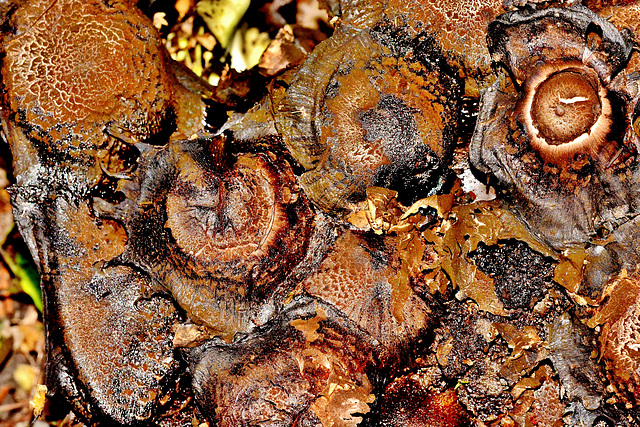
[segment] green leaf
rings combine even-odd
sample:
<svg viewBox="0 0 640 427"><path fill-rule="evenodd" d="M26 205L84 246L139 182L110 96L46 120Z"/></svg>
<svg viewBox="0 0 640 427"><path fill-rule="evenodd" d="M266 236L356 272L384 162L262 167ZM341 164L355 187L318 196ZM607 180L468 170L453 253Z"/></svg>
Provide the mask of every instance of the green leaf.
<svg viewBox="0 0 640 427"><path fill-rule="evenodd" d="M15 262L9 254L7 254L5 250L0 250L0 252L4 260L14 275L18 280L21 290L27 294L33 301L36 308L42 313L43 305L40 286L40 277L36 270L29 260L20 253L16 253Z"/></svg>

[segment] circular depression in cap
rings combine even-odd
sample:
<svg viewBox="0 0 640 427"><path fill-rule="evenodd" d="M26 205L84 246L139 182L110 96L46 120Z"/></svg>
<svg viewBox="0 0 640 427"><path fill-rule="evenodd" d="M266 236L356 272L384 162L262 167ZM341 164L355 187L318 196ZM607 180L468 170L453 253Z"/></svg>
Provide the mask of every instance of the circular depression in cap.
<svg viewBox="0 0 640 427"><path fill-rule="evenodd" d="M601 83L597 73L592 69L577 61L569 61L565 63L545 63L535 68L525 81L523 95L518 103L517 112L524 125L526 137L534 150L538 152L544 161L559 164L569 160L579 153L593 155L598 152L601 145L606 142L612 123L612 112L607 90Z"/></svg>
<svg viewBox="0 0 640 427"><path fill-rule="evenodd" d="M566 70L551 75L537 87L531 107L531 114L534 126L539 132L539 136L545 139L548 144L557 145L571 142L583 134L588 133L596 122L602 111L602 106L598 94L597 83L583 73L571 70Z"/></svg>

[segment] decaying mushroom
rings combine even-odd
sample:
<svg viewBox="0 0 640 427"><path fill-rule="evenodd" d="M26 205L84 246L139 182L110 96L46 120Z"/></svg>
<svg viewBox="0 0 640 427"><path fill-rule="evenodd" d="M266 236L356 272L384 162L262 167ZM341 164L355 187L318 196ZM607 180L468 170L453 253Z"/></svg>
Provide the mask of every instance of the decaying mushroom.
<svg viewBox="0 0 640 427"><path fill-rule="evenodd" d="M427 34L414 34L408 25L397 27L392 22L383 22L371 29L361 30L343 26L329 39L319 45L293 77L281 99L274 103L276 126L292 156L307 170L300 176L300 182L308 196L326 212L343 212L350 209L350 205L362 201L367 186L379 186L399 190L407 197L426 196L439 188L446 175L444 166L452 152L458 120L458 101L461 90L461 83L438 48L435 39Z"/></svg>
<svg viewBox="0 0 640 427"><path fill-rule="evenodd" d="M151 149L140 156L137 178L121 186L126 197L121 205L105 206L103 214L122 221L128 233L127 245L118 262L136 265L148 273L163 289L171 294L193 322L206 325L215 335L219 334L229 340L238 332L246 332L254 325L264 322L259 316L269 316L263 310L273 310L274 300L283 300L291 290L278 287L305 256L311 234L313 217L306 199L299 189L288 164L271 153L235 155L221 160L215 148L219 140L196 140L172 143L161 149Z"/></svg>
<svg viewBox="0 0 640 427"><path fill-rule="evenodd" d="M605 293L610 298L603 303L596 314L589 321L589 326L594 327L598 326L602 328L599 339L600 343L601 354L608 368L607 373L614 388L625 401L637 406L640 401L640 372L639 368L640 360L638 350L640 343L640 285L637 271L629 274L625 271L607 283Z"/></svg>
<svg viewBox="0 0 640 427"><path fill-rule="evenodd" d="M202 128L204 105L196 94L177 83L175 74L166 61L166 54L155 29L144 15L125 1L108 4L99 1L81 2L70 0L30 1L16 9L10 17L8 26L12 29L2 39L3 59L4 117L5 132L11 135L10 139L18 141L22 133L32 141L33 147L13 144L19 171L33 165L35 159L30 150L35 150L43 167L64 164L85 171L75 175L96 184L108 167L109 157L116 154L122 142L151 141L168 137L179 126L179 133L188 136ZM189 119L189 115L201 118L195 120Z"/></svg>
<svg viewBox="0 0 640 427"><path fill-rule="evenodd" d="M395 240L388 237L386 243L383 238L358 234L344 230L314 274L305 279L302 283L303 288L310 295L332 304L376 340L377 344L373 349L379 358L386 362L410 350L410 346L418 340L428 331L432 324L430 309L425 301L412 291L407 295L400 295L398 286L394 286L394 279L398 272L399 261L395 249Z"/></svg>
<svg viewBox="0 0 640 427"><path fill-rule="evenodd" d="M625 276L608 283L610 276L637 263L639 251L616 243L633 234L638 212L637 117L638 76L624 72L633 44L629 36L585 7L520 6L489 24L489 53L505 70L483 97L480 119L470 150L473 166L501 188L505 205L476 203L449 179L453 151L461 136L461 96L473 96L492 79L482 29L495 16L502 2L329 1L329 7L339 16L333 36L318 45L300 66L274 78L267 97L247 113L236 112L215 136L205 132L202 122L207 85L183 73L168 58L150 21L127 0L39 0L13 3L2 23L2 127L14 153L17 184L12 188L16 217L42 274L46 306L50 388L62 393L85 422L123 425L160 423L174 397L187 395L182 411L220 426L267 424L280 426L465 425L472 419L488 424L555 425L573 404L575 421L623 413L609 408L590 338L601 325L600 350L618 394L637 407L638 285ZM587 241L603 229L601 269L584 270L610 299L597 309L586 335L570 319L572 292L553 282L553 264L563 257L552 250ZM504 209L513 207L549 249Z"/></svg>
<svg viewBox="0 0 640 427"><path fill-rule="evenodd" d="M632 45L617 28L585 7L573 6L565 9L528 9L506 13L491 24L488 31L489 48L494 59L504 66L505 73L484 96L477 126L470 150L472 164L502 189L506 199L512 203L530 227L556 248L585 242L600 229L613 228L637 212L637 136L632 130L637 82L635 76L621 72L629 59Z"/></svg>
<svg viewBox="0 0 640 427"><path fill-rule="evenodd" d="M173 352L170 327L180 318L172 302L162 296L149 294L149 276L128 266L108 266L104 264L124 252L127 233L117 221L95 218L86 197L110 172L110 164L120 170L125 162L119 152L125 142L149 141L171 134L176 127L173 94L182 91L164 61L163 48L149 19L127 2L75 1L57 1L13 2L3 27L2 44L2 128L14 154L14 173L18 184L12 188L15 217L41 273L46 324L48 358L46 367L49 389L64 396L87 422L106 422L128 424L149 420L172 393L179 375L179 363Z"/></svg>

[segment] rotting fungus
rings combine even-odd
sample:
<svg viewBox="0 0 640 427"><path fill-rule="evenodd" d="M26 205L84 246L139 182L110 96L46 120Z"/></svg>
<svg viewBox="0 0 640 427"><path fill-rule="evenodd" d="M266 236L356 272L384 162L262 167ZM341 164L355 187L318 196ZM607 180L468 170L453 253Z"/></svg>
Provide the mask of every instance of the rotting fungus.
<svg viewBox="0 0 640 427"><path fill-rule="evenodd" d="M502 195L541 238L557 249L573 244L583 244L596 235L597 230L614 228L638 211L638 196L637 137L631 126L635 112L637 77L621 72L629 60L632 44L615 26L583 6L573 6L568 8L524 9L503 14L488 26L488 43L492 58L505 69L499 79L484 95L470 150L471 164L502 191Z"/></svg>
<svg viewBox="0 0 640 427"><path fill-rule="evenodd" d="M12 150L16 183L12 188L15 218L41 274L47 344L47 386L70 402L74 410L89 423L114 423L126 425L148 421L175 391L179 363L172 349L171 326L180 318L172 302L162 296L149 294L149 276L128 266L105 264L125 251L127 232L118 221L96 218L86 198L105 175L118 175L135 163L135 150L130 145L137 141L161 143L175 130L177 110L172 97L182 90L165 61L164 49L150 20L127 1L37 1L11 2L10 15L2 17L2 128Z"/></svg>
<svg viewBox="0 0 640 427"><path fill-rule="evenodd" d="M288 163L271 153L243 154L217 154L216 144L224 144L220 139L171 142L164 150L148 150L140 156L137 178L122 187L126 200L107 214L123 220L129 236L126 248L119 261L136 265L148 273L165 291L169 291L193 322L204 325L229 340L238 332L245 332L264 321L258 319L275 304L274 299L284 299L291 289L281 289L280 285L304 257L313 228L313 216L307 200L299 188Z"/></svg>
<svg viewBox="0 0 640 427"><path fill-rule="evenodd" d="M331 305L308 297L295 297L282 313L244 338L229 344L212 341L188 352L196 394L209 418L221 426L251 425L262 421L281 426L299 425L320 426L354 426L360 423L374 401L372 380L368 377L375 362L372 350L375 340L363 333Z"/></svg>
<svg viewBox="0 0 640 427"><path fill-rule="evenodd" d="M601 356L604 360L607 367L607 374L613 386L623 400L637 406L640 402L640 361L638 354L640 347L640 278L637 271L628 273L625 271L608 282L605 287L605 295L609 297L599 308L597 312L589 321L589 327L602 327L599 338Z"/></svg>
<svg viewBox="0 0 640 427"><path fill-rule="evenodd" d="M289 82L285 93L276 95L274 102L276 125L292 155L305 169L299 180L310 199L325 211L339 213L351 210L353 204L363 201L367 186L378 186L399 190L409 200L432 193L441 186L446 176L446 163L452 152L458 120L458 104L462 89L461 82L453 69L449 67L434 38L426 33L415 34L410 27L383 21L371 29L361 30L345 26L339 28L333 36L318 46Z"/></svg>
<svg viewBox="0 0 640 427"><path fill-rule="evenodd" d="M51 386L63 394L83 420L123 425L156 423L178 388L192 394L199 407L195 414L219 425L266 423L274 425L356 425L366 420L378 424L465 425L470 418L506 424L527 398L534 423L550 423L567 409L557 389L577 384L570 367L578 366L597 381L597 367L586 345L574 353L575 333L546 338L543 326L567 310L548 281L539 295L526 275L509 275L510 263L483 273L481 241L522 263L522 250L512 250L513 239L522 240L534 251L553 251L519 229L523 226L495 204L464 204L468 199L452 189L445 207L424 201L406 209L401 204L443 189L458 139L462 93L472 96L490 80L482 30L503 3L491 0L447 2L362 1L328 2L339 14L334 35L319 46L298 69L277 77L264 104L270 109L263 122L248 114L216 135L192 134L202 130L204 84L178 85L177 69L168 59L151 24L129 1L54 1L15 11L10 32L3 40L3 126L14 151L19 184L13 189L18 221L44 277ZM485 96L471 156L477 169L496 177L503 194L538 233L557 248L592 235L596 228L635 212L636 76L621 73L630 56L628 36L582 6L562 9L526 7L498 18L488 29L492 58L503 63L506 73ZM601 346L612 379L622 386L637 379L623 374L638 331L630 325L638 309L609 316L610 303L605 303L598 318L609 341ZM368 226L345 223L321 212L341 213L355 207ZM441 372L437 384L420 377L406 374L419 364ZM552 382L528 376L546 357L548 374ZM78 50L78 36L87 33L99 49ZM599 388L581 400L606 405ZM39 66L43 57L70 67ZM39 50L41 40L53 43L51 49ZM190 385L180 384L178 376L187 375ZM82 81L83 70L97 78ZM189 339L185 330L203 333ZM615 303L630 293L617 292ZM99 33L88 30L109 23ZM106 55L111 46L119 55Z"/></svg>

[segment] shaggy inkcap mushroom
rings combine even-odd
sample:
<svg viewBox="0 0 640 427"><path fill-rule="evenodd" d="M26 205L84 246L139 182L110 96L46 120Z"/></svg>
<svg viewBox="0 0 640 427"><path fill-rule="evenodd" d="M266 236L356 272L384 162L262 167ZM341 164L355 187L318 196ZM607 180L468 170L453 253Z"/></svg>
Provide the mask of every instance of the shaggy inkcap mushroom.
<svg viewBox="0 0 640 427"><path fill-rule="evenodd" d="M638 211L638 196L637 137L632 125L635 114L637 76L622 72L630 57L632 45L614 25L582 6L573 6L568 8L539 10L528 8L503 14L488 26L488 43L492 59L504 70L494 85L483 94L477 125L470 148L472 166L492 184L498 187L532 229L555 248L586 241L604 227L613 228Z"/></svg>

